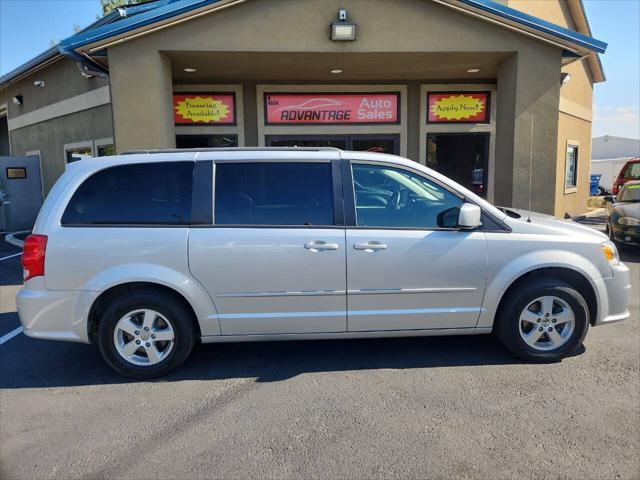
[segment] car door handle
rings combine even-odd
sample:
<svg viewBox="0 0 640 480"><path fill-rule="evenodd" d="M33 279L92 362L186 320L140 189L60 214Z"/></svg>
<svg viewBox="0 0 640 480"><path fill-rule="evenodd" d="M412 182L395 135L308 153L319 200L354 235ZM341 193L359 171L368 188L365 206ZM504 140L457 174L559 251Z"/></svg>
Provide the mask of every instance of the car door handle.
<svg viewBox="0 0 640 480"><path fill-rule="evenodd" d="M368 252L372 252L374 251L387 249L387 245L376 241L370 241L363 243L354 243L353 248L357 250L363 250Z"/></svg>
<svg viewBox="0 0 640 480"><path fill-rule="evenodd" d="M313 242L305 243L304 248L305 248L313 252L323 251L328 250L337 250L340 246L336 243L329 243L322 241L311 241Z"/></svg>

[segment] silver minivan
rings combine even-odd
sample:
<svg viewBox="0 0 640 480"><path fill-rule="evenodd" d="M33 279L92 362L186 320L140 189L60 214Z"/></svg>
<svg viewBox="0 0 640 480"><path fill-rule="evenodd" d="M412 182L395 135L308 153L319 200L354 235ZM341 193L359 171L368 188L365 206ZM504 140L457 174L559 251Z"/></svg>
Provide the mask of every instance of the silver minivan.
<svg viewBox="0 0 640 480"><path fill-rule="evenodd" d="M389 155L328 149L255 149L148 151L71 163L52 189L41 210L32 235L25 241L23 259L25 283L16 300L26 335L36 338L96 344L107 362L121 374L140 379L162 376L185 361L195 343L448 335L496 333L509 351L530 361L556 361L577 351L590 327L628 318L629 269L620 262L615 246L600 232L549 216L496 208L460 185L415 162Z"/></svg>

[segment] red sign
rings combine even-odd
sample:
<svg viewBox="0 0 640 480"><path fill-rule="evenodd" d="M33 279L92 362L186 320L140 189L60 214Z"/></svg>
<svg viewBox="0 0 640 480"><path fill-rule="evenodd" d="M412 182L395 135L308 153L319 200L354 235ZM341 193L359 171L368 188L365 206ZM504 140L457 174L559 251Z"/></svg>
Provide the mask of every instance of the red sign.
<svg viewBox="0 0 640 480"><path fill-rule="evenodd" d="M399 124L399 93L394 93L314 94L286 94L265 94L264 98L265 106L265 124Z"/></svg>
<svg viewBox="0 0 640 480"><path fill-rule="evenodd" d="M184 94L173 94L173 100L174 118L176 124L203 124L236 125L235 112L235 97L233 93L216 94L208 93L186 93Z"/></svg>
<svg viewBox="0 0 640 480"><path fill-rule="evenodd" d="M428 111L427 123L489 123L489 106L490 92L440 92L438 93L428 93L427 99Z"/></svg>

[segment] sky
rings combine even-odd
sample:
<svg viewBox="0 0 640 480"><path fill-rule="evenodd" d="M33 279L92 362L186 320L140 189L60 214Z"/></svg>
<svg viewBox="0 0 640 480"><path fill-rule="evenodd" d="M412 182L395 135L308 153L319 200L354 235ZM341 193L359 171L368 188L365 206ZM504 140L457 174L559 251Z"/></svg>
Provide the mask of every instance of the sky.
<svg viewBox="0 0 640 480"><path fill-rule="evenodd" d="M607 79L606 83L596 84L594 88L594 114L593 137L607 134L626 137L640 138L640 0L584 0L593 36L608 43L607 52L601 57ZM101 10L99 0L0 0L0 75L8 72L50 47L52 40L58 41L73 34L74 26L84 27L95 21Z"/></svg>

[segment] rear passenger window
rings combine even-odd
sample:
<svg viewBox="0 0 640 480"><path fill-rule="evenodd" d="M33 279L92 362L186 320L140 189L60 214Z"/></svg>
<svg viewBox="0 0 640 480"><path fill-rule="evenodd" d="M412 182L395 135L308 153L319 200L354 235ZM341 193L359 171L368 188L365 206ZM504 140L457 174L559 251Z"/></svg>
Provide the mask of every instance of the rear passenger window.
<svg viewBox="0 0 640 480"><path fill-rule="evenodd" d="M331 163L274 163L220 163L216 164L215 197L215 224L220 225L282 225L291 226L334 225Z"/></svg>
<svg viewBox="0 0 640 480"><path fill-rule="evenodd" d="M190 223L192 180L194 162L162 162L125 165L108 168L91 176L76 190L62 217L62 225L136 225L185 225Z"/></svg>

